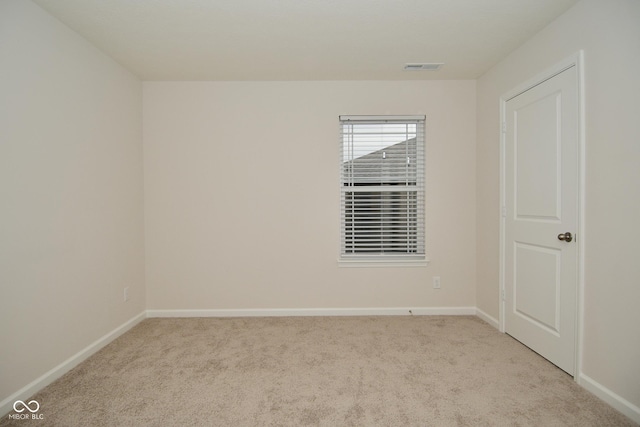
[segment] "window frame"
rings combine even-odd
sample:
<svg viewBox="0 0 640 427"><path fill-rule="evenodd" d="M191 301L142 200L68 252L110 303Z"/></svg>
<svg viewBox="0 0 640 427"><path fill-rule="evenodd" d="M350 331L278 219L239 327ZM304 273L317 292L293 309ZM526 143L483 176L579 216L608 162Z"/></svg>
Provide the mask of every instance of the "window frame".
<svg viewBox="0 0 640 427"><path fill-rule="evenodd" d="M340 231L338 263L340 267L420 267L428 265L425 246L426 236L425 212L426 208L425 197L425 169L426 157L425 116L350 116L340 115L339 120L340 131L339 152L340 217ZM416 157L417 161L415 190L411 190L419 204L416 208L416 236L417 253L389 253L382 252L363 254L346 254L346 216L346 194L351 193L348 188L354 188L354 182L350 181L351 186L346 185L345 172L345 126L351 124L416 124ZM372 192L379 192L381 200L385 191L379 189ZM410 211L410 207L404 211L407 218ZM354 161L356 157L350 156L348 161ZM386 191L391 195L393 187ZM405 187L405 192L410 193Z"/></svg>

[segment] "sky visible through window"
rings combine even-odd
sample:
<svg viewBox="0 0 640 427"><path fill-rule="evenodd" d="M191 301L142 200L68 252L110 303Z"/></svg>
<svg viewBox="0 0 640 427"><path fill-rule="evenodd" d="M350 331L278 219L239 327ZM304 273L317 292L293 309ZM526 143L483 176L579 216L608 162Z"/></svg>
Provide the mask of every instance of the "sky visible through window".
<svg viewBox="0 0 640 427"><path fill-rule="evenodd" d="M369 124L363 124L343 123L343 162L356 159L371 153L416 137L417 127L416 123L391 123Z"/></svg>

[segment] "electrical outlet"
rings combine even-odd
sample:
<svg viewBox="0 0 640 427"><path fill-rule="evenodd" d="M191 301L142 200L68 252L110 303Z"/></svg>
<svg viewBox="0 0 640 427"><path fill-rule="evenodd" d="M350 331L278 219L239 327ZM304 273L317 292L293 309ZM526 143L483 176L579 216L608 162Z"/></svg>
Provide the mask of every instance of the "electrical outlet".
<svg viewBox="0 0 640 427"><path fill-rule="evenodd" d="M124 290L123 296L124 302L127 302L129 299L129 287L125 287Z"/></svg>
<svg viewBox="0 0 640 427"><path fill-rule="evenodd" d="M441 280L440 276L434 276L433 279L433 288L436 289L440 289L441 287Z"/></svg>

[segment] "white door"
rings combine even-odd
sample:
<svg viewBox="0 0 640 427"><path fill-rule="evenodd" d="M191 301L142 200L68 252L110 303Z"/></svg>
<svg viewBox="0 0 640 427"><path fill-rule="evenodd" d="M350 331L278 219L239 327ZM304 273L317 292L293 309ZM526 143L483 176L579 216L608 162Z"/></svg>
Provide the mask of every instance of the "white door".
<svg viewBox="0 0 640 427"><path fill-rule="evenodd" d="M505 107L505 180L504 235L505 331L571 375L575 373L578 247L576 243L578 222L578 92L576 65L564 71L507 101Z"/></svg>

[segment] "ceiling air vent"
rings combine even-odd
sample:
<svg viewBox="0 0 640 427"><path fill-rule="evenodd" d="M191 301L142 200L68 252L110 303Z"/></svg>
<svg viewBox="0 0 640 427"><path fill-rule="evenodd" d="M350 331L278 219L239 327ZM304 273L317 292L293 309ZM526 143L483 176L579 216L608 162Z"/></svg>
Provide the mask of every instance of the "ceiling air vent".
<svg viewBox="0 0 640 427"><path fill-rule="evenodd" d="M443 63L407 63L404 67L405 72L406 71L436 71L438 70L442 67Z"/></svg>

